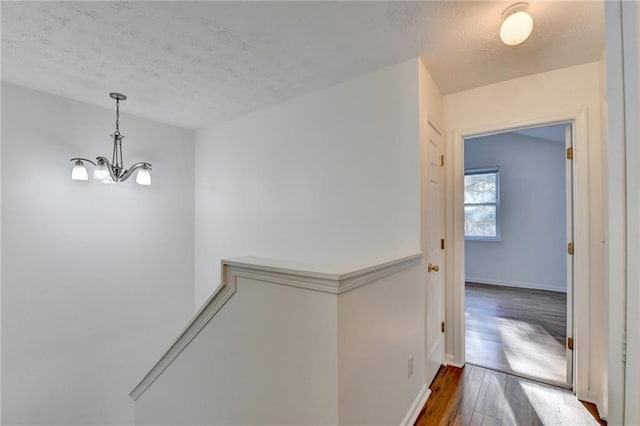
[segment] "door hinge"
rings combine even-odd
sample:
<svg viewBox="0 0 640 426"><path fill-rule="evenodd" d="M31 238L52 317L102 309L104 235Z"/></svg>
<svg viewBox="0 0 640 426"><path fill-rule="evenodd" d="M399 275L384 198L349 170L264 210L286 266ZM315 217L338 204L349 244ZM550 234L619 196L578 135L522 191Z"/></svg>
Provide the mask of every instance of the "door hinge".
<svg viewBox="0 0 640 426"><path fill-rule="evenodd" d="M567 340L567 347L569 350L573 350L574 348L574 341L572 337L568 337Z"/></svg>
<svg viewBox="0 0 640 426"><path fill-rule="evenodd" d="M568 243L567 250L568 254L570 255L574 255L574 243Z"/></svg>
<svg viewBox="0 0 640 426"><path fill-rule="evenodd" d="M442 239L440 241L440 247L443 251L445 248L445 241L446 240Z"/></svg>
<svg viewBox="0 0 640 426"><path fill-rule="evenodd" d="M627 343L626 332L623 332L622 337L622 345L621 349L622 363L626 363L627 353Z"/></svg>
<svg viewBox="0 0 640 426"><path fill-rule="evenodd" d="M444 333L445 333L445 323L443 320L441 323L441 332Z"/></svg>
<svg viewBox="0 0 640 426"><path fill-rule="evenodd" d="M572 160L574 155L573 151L573 147L568 147L566 151L566 157L568 160Z"/></svg>
<svg viewBox="0 0 640 426"><path fill-rule="evenodd" d="M445 164L444 155L441 155L440 158L440 165L442 168Z"/></svg>

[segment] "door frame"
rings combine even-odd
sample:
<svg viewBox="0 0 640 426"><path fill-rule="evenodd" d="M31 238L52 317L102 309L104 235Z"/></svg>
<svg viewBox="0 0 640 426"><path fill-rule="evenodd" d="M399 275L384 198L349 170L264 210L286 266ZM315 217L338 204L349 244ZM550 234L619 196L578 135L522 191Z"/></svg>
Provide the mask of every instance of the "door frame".
<svg viewBox="0 0 640 426"><path fill-rule="evenodd" d="M574 213L573 218L575 253L573 259L574 264L573 311L573 336L574 340L573 363L573 390L579 398L589 398L589 357L590 353L589 330L590 259L589 218L589 163L587 109L577 111L543 116L524 121L499 123L487 128L453 129L451 138L453 157L451 164L453 176L452 184L446 190L452 202L452 211L445 217L453 223L445 228L445 239L450 242L445 253L450 268L445 276L447 285L452 291L446 294L452 294L452 300L446 302L446 308L453 310L445 316L452 321L450 341L453 345L447 348L446 364L461 366L465 365L465 311L464 288L465 276L464 203L464 139L468 137L506 132L522 128L542 126L570 122L573 126L574 159L570 162L573 172L573 199Z"/></svg>

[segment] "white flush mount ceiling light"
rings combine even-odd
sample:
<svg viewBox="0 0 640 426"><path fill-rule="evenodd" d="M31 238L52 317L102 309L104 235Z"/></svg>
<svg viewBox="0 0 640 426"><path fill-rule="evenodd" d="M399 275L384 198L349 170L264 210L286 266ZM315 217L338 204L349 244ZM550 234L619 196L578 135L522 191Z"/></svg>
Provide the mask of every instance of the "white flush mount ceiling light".
<svg viewBox="0 0 640 426"><path fill-rule="evenodd" d="M126 100L126 96L118 93L110 93L110 97L116 101L116 127L115 132L111 136L113 139L113 151L111 163L107 158L100 156L96 158L96 162L83 158L72 158L74 165L72 171L72 180L88 180L88 172L85 166L84 162L92 163L95 167L93 174L93 178L104 183L109 183L122 182L128 179L137 170L136 183L147 186L151 184L151 164L146 162L139 162L132 165L129 169L125 169L122 154L122 140L124 137L119 130L119 102Z"/></svg>
<svg viewBox="0 0 640 426"><path fill-rule="evenodd" d="M528 8L528 3L522 2L511 5L502 14L504 20L500 30L500 39L507 45L514 46L520 44L526 40L532 32L533 26L533 19L526 11Z"/></svg>

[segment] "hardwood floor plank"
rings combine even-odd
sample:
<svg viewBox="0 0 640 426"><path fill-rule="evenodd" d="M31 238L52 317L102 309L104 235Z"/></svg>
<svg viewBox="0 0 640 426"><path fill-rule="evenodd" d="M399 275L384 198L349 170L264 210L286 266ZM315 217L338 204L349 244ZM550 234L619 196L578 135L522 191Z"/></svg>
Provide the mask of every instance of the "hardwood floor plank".
<svg viewBox="0 0 640 426"><path fill-rule="evenodd" d="M486 370L480 388L478 398L475 409L476 412L491 416L497 418L502 418L502 414L505 401L506 374L491 370Z"/></svg>
<svg viewBox="0 0 640 426"><path fill-rule="evenodd" d="M566 330L566 293L470 283L466 283L465 291L466 315L466 362L517 375L535 378L550 383L561 385L566 385L566 354L565 350Z"/></svg>
<svg viewBox="0 0 640 426"><path fill-rule="evenodd" d="M460 417L464 424L468 424L475 410L481 385L483 381L484 375L486 370L482 368L471 365L467 365L464 369L464 388L462 394L462 400L459 405L459 409Z"/></svg>
<svg viewBox="0 0 640 426"><path fill-rule="evenodd" d="M542 421L538 416L535 409L531 404L526 394L520 385L520 379L514 376L509 375L506 380L506 385L505 389L506 395L506 402L503 413L502 419L504 424L527 425L543 425Z"/></svg>
<svg viewBox="0 0 640 426"><path fill-rule="evenodd" d="M464 382L463 377L463 369L441 368L437 374L431 386L432 394L429 399L430 403L426 404L421 413L416 424L422 426L439 425L443 419L451 418L456 416L450 414L454 411L453 406L456 406L458 399L458 394L462 392Z"/></svg>
<svg viewBox="0 0 640 426"><path fill-rule="evenodd" d="M471 420L470 426L501 426L501 420L494 417L475 412Z"/></svg>
<svg viewBox="0 0 640 426"><path fill-rule="evenodd" d="M585 407L590 404L582 403L568 390L471 365L468 365L462 369L454 367L442 367L431 386L432 393L416 421L416 425L511 425L524 426L547 425L588 425L607 424L597 417L597 409L594 413Z"/></svg>

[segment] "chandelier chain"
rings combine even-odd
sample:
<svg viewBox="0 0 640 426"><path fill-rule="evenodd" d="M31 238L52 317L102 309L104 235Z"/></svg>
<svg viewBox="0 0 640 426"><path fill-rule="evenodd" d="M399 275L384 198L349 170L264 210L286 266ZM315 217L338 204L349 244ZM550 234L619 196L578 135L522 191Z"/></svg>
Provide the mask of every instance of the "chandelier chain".
<svg viewBox="0 0 640 426"><path fill-rule="evenodd" d="M120 99L116 97L116 128L113 136L114 138L114 143L112 160L112 164L114 168L115 173L119 175L123 172L124 162L122 152L122 136L119 130L119 105Z"/></svg>
<svg viewBox="0 0 640 426"><path fill-rule="evenodd" d="M116 134L120 135L119 134L119 99L117 99L116 102Z"/></svg>

